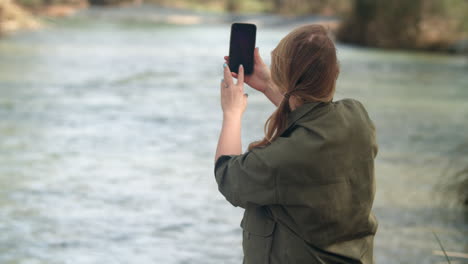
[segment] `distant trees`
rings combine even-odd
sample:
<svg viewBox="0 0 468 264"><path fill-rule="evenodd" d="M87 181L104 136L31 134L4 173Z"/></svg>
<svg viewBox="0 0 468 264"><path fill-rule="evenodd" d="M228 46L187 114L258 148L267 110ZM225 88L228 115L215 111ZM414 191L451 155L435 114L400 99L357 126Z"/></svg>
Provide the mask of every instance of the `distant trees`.
<svg viewBox="0 0 468 264"><path fill-rule="evenodd" d="M340 28L337 33L337 40L346 43L386 48L437 50L455 50L468 51L468 0L13 0L22 6L33 11L44 6L57 4L76 5L80 3L88 3L92 5L113 5L125 3L145 2L169 6L213 10L223 10L234 13L241 13L251 12L255 13L266 12L278 14L295 16L306 15L336 15L344 18ZM0 0L4 2L10 0Z"/></svg>
<svg viewBox="0 0 468 264"><path fill-rule="evenodd" d="M231 12L235 12L239 11L240 8L239 1L233 0L227 0L226 3L226 11Z"/></svg>
<svg viewBox="0 0 468 264"><path fill-rule="evenodd" d="M276 13L295 15L320 14L338 14L346 12L349 8L349 0L289 0L267 0L271 12Z"/></svg>
<svg viewBox="0 0 468 264"><path fill-rule="evenodd" d="M28 9L33 11L42 7L46 6L59 4L72 5L79 5L83 3L83 2L87 2L87 0L14 0L14 2Z"/></svg>
<svg viewBox="0 0 468 264"><path fill-rule="evenodd" d="M15 0L17 3L29 9L34 9L52 5L70 5L74 6L83 5L83 3L88 3L92 5L114 5L124 3L140 2L140 0Z"/></svg>
<svg viewBox="0 0 468 264"><path fill-rule="evenodd" d="M229 12L265 12L288 15L297 15L320 14L326 13L327 14L331 14L342 13L349 8L349 0L215 0L218 2L224 2L225 10ZM214 3L213 1L208 0L206 1Z"/></svg>
<svg viewBox="0 0 468 264"><path fill-rule="evenodd" d="M127 3L140 2L136 0L88 0L89 4L92 5L118 5L123 3Z"/></svg>

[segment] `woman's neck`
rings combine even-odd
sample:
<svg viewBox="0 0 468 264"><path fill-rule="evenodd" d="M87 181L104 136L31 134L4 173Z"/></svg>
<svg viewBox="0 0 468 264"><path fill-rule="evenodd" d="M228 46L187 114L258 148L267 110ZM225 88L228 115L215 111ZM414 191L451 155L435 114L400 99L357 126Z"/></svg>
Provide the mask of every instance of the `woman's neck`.
<svg viewBox="0 0 468 264"><path fill-rule="evenodd" d="M294 96L291 96L289 99L289 103L291 110L292 111L296 109L298 107L303 104L301 101L302 100L296 100L298 99Z"/></svg>

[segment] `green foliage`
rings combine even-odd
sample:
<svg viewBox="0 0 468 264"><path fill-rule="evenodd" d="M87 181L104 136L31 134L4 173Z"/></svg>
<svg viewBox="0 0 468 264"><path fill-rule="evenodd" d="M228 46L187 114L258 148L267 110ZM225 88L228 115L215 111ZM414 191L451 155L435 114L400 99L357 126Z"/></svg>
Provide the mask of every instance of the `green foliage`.
<svg viewBox="0 0 468 264"><path fill-rule="evenodd" d="M45 1L43 0L16 0L16 2L22 6L30 8L33 7L37 7L41 6L45 4Z"/></svg>
<svg viewBox="0 0 468 264"><path fill-rule="evenodd" d="M468 32L468 1L464 0L443 0L439 1L432 1L436 3L440 6L439 13L437 9L433 10L435 14L440 13L443 17L450 18L454 20L458 21L458 30L467 34ZM433 5L437 6L436 4Z"/></svg>
<svg viewBox="0 0 468 264"><path fill-rule="evenodd" d="M463 206L468 209L468 164L468 142L467 140L465 143L461 144L454 149L450 154L452 158L444 170L440 182L436 186L436 190L441 191L441 192L446 200L447 198L447 202L454 201L458 204Z"/></svg>
<svg viewBox="0 0 468 264"><path fill-rule="evenodd" d="M313 1L307 0L270 0L270 11L275 13L279 13L293 15L321 14L343 14L350 9L350 0L317 0Z"/></svg>
<svg viewBox="0 0 468 264"><path fill-rule="evenodd" d="M24 7L33 9L38 8L49 5L62 4L77 4L83 1L81 0L15 0L16 3Z"/></svg>

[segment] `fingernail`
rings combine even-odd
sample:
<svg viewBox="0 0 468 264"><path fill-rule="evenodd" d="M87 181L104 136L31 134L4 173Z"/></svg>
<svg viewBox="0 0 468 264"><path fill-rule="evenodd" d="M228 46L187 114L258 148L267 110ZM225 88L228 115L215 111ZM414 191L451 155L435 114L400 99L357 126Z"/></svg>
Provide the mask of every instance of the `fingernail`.
<svg viewBox="0 0 468 264"><path fill-rule="evenodd" d="M241 64L240 63L239 68L243 68L243 65Z"/></svg>
<svg viewBox="0 0 468 264"><path fill-rule="evenodd" d="M223 65L223 68L227 67L227 64L225 62Z"/></svg>

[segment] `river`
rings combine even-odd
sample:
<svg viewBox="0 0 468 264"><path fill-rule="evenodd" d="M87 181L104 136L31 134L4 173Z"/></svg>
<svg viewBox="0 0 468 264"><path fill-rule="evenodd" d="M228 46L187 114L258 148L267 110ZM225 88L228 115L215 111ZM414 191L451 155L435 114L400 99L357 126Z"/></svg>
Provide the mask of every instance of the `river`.
<svg viewBox="0 0 468 264"><path fill-rule="evenodd" d="M151 263L178 264L241 263L242 257L240 223L243 209L232 207L218 192L213 172L213 161L222 120L218 82L222 77L223 56L227 54L231 17L186 12L160 11L155 7L145 6L138 8L88 9L67 18L45 19L46 27L40 31L18 33L0 40L0 264L32 264ZM468 62L466 57L416 52L387 51L337 44L341 70L335 100L351 97L362 101L376 125L379 149L376 165L377 191L373 209L379 221L374 250L376 263L442 263L445 259L432 253L440 248L432 232L436 233L447 251L468 252L468 224L464 211L443 199L444 192L436 188L444 178L444 170L455 155L453 150L468 139ZM246 86L249 97L248 107L243 118L242 142L245 150L249 142L262 138L264 122L275 108L260 92ZM274 17L246 16L247 20L258 23L257 46L268 64L271 49L296 25Z"/></svg>

